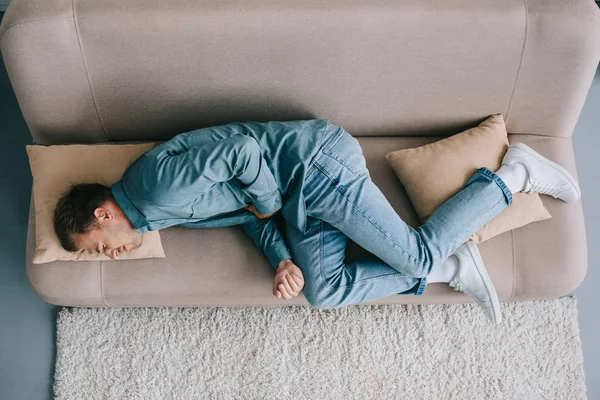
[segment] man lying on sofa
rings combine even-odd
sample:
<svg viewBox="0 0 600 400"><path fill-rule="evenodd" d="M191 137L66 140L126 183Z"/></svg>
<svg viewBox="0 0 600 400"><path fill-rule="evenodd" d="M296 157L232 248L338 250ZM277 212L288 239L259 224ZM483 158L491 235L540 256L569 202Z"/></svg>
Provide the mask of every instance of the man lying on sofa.
<svg viewBox="0 0 600 400"><path fill-rule="evenodd" d="M313 120L233 123L181 133L149 150L128 167L121 180L109 187L93 183L76 185L58 202L54 215L55 230L62 245L68 251L87 250L101 252L116 260L121 252L140 247L144 231L167 228L174 219L189 218L189 223L177 225L196 228L241 225L276 271L272 293L278 298L289 299L304 290L305 298L315 307L325 308L345 306L396 294L422 295L427 283L444 282L474 298L494 324L501 321L498 298L475 243L468 238L512 203L512 194L523 191L547 194L567 202L578 201L580 190L574 178L563 168L521 143L511 143L497 172L482 166L475 172L461 190L444 203L416 230L401 219L371 179L359 142L342 128L322 119ZM377 256L347 264L344 260L347 237ZM288 247L272 216L281 209L284 218Z"/></svg>

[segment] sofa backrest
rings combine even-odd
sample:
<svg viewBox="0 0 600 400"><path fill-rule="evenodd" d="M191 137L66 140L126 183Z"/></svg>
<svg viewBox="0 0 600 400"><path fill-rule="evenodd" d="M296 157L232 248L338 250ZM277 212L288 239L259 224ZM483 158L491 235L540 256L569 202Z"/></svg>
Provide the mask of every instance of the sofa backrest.
<svg viewBox="0 0 600 400"><path fill-rule="evenodd" d="M600 12L592 0L454 0L439 2L412 0L287 0L228 0L209 2L190 0L12 0L0 28L0 46L8 74L35 144L93 143L111 141L165 140L180 132L236 121L257 121L326 118L357 136L446 136L474 126L493 113L503 113L510 133L571 137L600 58Z"/></svg>

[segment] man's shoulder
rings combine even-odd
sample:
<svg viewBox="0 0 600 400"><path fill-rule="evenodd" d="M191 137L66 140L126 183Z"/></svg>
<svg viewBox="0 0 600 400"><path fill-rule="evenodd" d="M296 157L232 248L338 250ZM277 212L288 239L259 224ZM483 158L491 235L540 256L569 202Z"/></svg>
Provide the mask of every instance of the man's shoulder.
<svg viewBox="0 0 600 400"><path fill-rule="evenodd" d="M330 122L326 119L299 119L295 120L273 120L261 122L259 121L232 122L225 125L220 125L214 128L219 128L225 126L236 126L240 129L239 133L246 134L251 132L264 131L270 131L274 132L284 130L312 130L321 128L327 126Z"/></svg>
<svg viewBox="0 0 600 400"><path fill-rule="evenodd" d="M247 128L254 128L259 130L275 132L288 129L292 130L309 131L322 130L329 125L329 120L325 119L305 119L303 120L277 121L259 122L254 121L240 122L232 122L228 124L198 129L192 131L180 133L169 139L158 144L144 153L133 162L127 169L127 174L139 175L147 165L158 160L164 156L176 154L182 150L187 149L190 144L187 136L194 135L194 143L216 141L220 136L218 133L214 135L209 134L217 132L227 126L231 127L236 125L240 128L244 126ZM235 133L246 134L250 134L243 129L234 129Z"/></svg>
<svg viewBox="0 0 600 400"><path fill-rule="evenodd" d="M302 120L277 121L270 121L263 124L285 126L295 128L303 128L312 130L321 128L327 126L329 122L327 119L306 119Z"/></svg>

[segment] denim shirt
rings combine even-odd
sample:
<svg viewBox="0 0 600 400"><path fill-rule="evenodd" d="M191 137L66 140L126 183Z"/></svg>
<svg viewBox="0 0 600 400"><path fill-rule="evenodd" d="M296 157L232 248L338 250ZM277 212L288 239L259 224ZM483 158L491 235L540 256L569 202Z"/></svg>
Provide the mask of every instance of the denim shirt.
<svg viewBox="0 0 600 400"><path fill-rule="evenodd" d="M120 180L110 187L118 204L135 228L141 233L166 228L174 225L193 228L205 228L241 225L275 270L283 259L293 258L273 218L260 219L244 207L253 203L259 214L268 214L281 210L283 217L306 234L306 213L302 191L305 175L313 158L321 148L324 131L330 125L328 120L315 119L281 122L237 122L181 133L145 152L129 166Z"/></svg>

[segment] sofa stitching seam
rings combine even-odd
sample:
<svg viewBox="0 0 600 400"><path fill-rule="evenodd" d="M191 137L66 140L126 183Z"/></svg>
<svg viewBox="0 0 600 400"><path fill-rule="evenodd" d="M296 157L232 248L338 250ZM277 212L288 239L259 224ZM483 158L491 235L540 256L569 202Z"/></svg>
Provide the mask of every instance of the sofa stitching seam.
<svg viewBox="0 0 600 400"><path fill-rule="evenodd" d="M75 10L76 0L72 0L72 8L74 25L79 48L86 77L90 91L95 110L102 129L108 142L110 141L100 115L97 103L95 97L90 79L86 62L82 48L79 31L77 19L75 15Z"/></svg>
<svg viewBox="0 0 600 400"><path fill-rule="evenodd" d="M505 123L508 124L513 100L515 96L522 67L525 56L529 29L529 22L528 5L527 0L524 0L525 14L525 24L523 44L521 56L519 64L512 93L509 102L506 114Z"/></svg>
<svg viewBox="0 0 600 400"><path fill-rule="evenodd" d="M105 299L104 290L104 276L103 272L104 268L104 261L100 261L100 289L101 299L103 303L104 304L108 306L108 305Z"/></svg>

